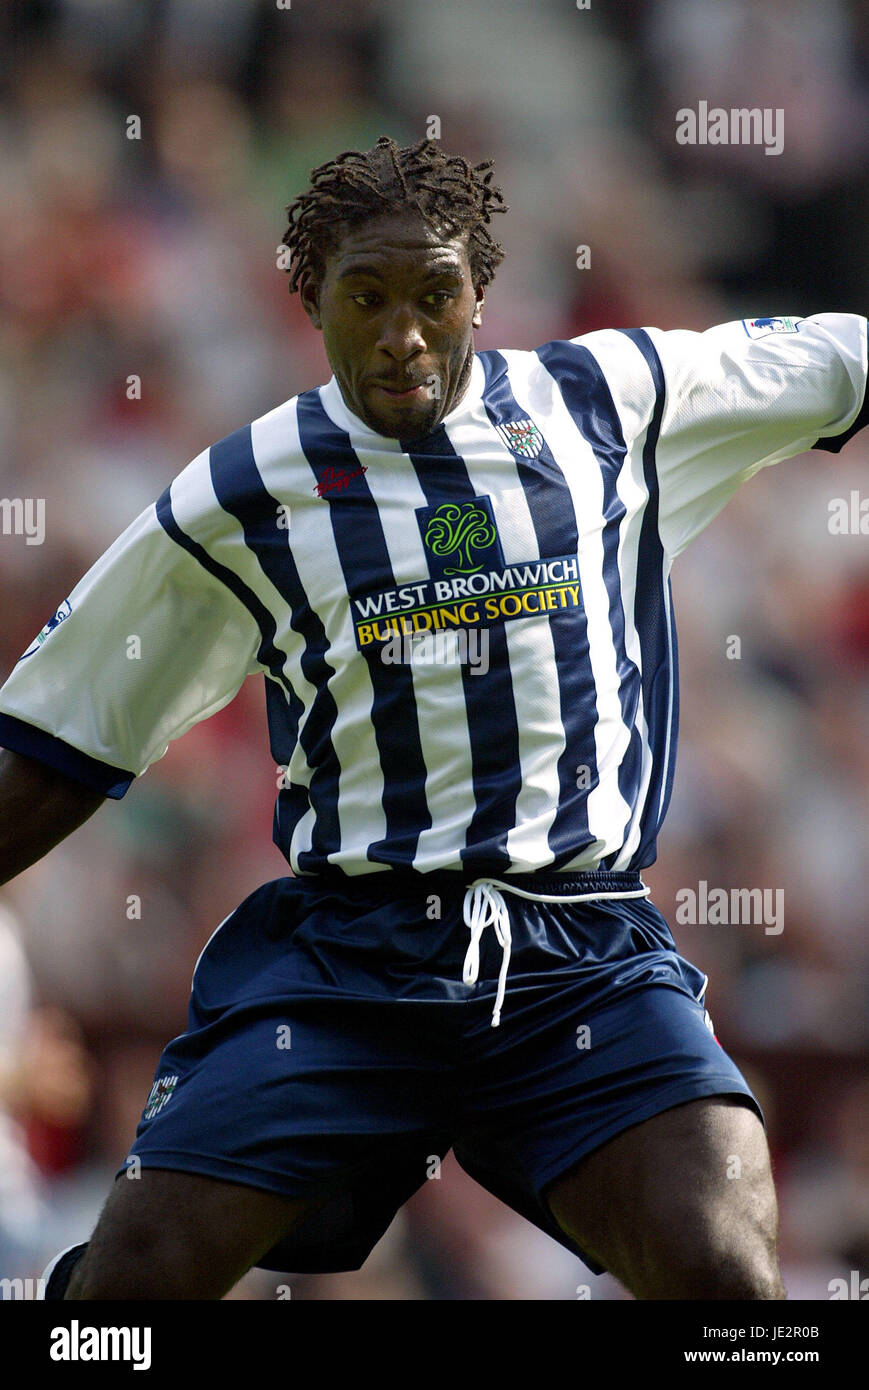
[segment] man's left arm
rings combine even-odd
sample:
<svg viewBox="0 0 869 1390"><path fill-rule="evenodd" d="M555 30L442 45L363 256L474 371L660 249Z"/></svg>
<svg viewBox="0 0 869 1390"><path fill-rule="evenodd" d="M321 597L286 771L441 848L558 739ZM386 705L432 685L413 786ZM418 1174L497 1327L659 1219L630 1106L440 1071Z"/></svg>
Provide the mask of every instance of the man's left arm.
<svg viewBox="0 0 869 1390"><path fill-rule="evenodd" d="M826 313L805 318L785 317L734 321L702 332L646 330L653 372L659 376L655 458L659 491L658 523L663 547L672 559L716 516L739 486L762 468L815 447L836 451L869 420L867 396L867 319L859 315Z"/></svg>

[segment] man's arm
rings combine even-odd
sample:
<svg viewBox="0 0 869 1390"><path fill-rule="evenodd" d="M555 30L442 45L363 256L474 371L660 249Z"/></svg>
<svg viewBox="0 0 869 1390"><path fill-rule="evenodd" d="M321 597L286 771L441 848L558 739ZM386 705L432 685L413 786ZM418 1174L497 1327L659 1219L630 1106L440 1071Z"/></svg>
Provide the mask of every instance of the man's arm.
<svg viewBox="0 0 869 1390"><path fill-rule="evenodd" d="M0 885L7 882L39 859L92 815L105 798L100 794L74 781L41 762L7 750L0 750Z"/></svg>
<svg viewBox="0 0 869 1390"><path fill-rule="evenodd" d="M625 440L630 441L635 484L650 489L661 545L671 561L717 516L739 487L761 469L815 447L836 453L856 431L869 425L867 318L851 313L823 313L804 318L782 317L735 321L704 330L598 330L570 341L591 351L612 389Z"/></svg>
<svg viewBox="0 0 869 1390"><path fill-rule="evenodd" d="M207 450L175 480L160 500L145 509L82 578L17 663L0 689L0 747L6 750L0 782L0 884L43 855L93 813L102 798L117 799L190 728L229 704L247 675L267 669L258 659L265 642L259 621L275 626L261 599L223 561L242 558L255 584L268 584L243 539L243 527L215 500ZM268 663L276 672L284 654L268 646ZM219 552L219 560L199 541L200 534Z"/></svg>
<svg viewBox="0 0 869 1390"><path fill-rule="evenodd" d="M660 489L658 523L662 546L673 559L722 509L738 487L763 468L815 447L836 451L855 431L867 424L867 320L861 315L823 312L806 318L764 318L719 325L703 332L649 329L647 337L658 354L663 380L658 383L664 398L654 462Z"/></svg>

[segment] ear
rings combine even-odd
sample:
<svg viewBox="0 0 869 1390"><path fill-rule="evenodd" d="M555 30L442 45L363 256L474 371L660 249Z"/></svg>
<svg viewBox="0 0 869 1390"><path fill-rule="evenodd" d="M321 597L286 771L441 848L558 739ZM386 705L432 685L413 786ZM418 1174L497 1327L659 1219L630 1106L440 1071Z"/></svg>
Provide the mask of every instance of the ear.
<svg viewBox="0 0 869 1390"><path fill-rule="evenodd" d="M315 328L321 331L322 325L319 308L319 290L312 278L307 278L300 287L299 293L302 305Z"/></svg>
<svg viewBox="0 0 869 1390"><path fill-rule="evenodd" d="M475 329L481 327L482 319L482 311L485 300L485 292L483 286L477 286L475 290L476 300L476 304L472 320L472 325Z"/></svg>

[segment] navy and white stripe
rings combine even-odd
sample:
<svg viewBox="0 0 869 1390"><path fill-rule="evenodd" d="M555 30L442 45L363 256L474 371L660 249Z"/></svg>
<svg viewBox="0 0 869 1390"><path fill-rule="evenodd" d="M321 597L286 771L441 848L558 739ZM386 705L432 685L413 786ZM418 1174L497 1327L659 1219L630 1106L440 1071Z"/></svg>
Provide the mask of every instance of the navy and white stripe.
<svg viewBox="0 0 869 1390"><path fill-rule="evenodd" d="M94 566L69 597L69 613L45 629L0 692L0 739L115 797L191 725L228 703L248 673L265 675L272 757L288 769L275 812L275 838L296 873L462 870L466 875L642 868L651 863L673 785L678 729L678 658L670 579L671 562L757 468L850 433L865 417L866 320L834 314L769 323L797 325L759 338L730 323L701 334L644 330L599 332L528 351L483 352L476 356L467 393L432 434L407 444L377 435L350 412L335 381L293 399L202 453ZM485 675L467 664L384 662L380 643L397 594L415 594L421 613L443 612L427 600L439 578L416 513L479 498L497 529L498 557L459 581L489 643ZM533 581L540 566L558 560L565 583ZM129 659L129 634L140 640L141 658Z"/></svg>

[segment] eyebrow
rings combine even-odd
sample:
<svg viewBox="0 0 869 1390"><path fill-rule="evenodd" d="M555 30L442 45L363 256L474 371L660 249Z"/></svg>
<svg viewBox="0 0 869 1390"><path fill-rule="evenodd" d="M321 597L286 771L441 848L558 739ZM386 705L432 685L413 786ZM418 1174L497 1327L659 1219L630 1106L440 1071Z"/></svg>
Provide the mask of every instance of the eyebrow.
<svg viewBox="0 0 869 1390"><path fill-rule="evenodd" d="M373 263L367 262L362 264L351 266L341 271L336 278L342 280L354 277L368 276L380 279L384 279L384 271L383 267ZM430 280L450 275L458 280L462 278L462 269L455 261L444 261L429 268L424 278Z"/></svg>

